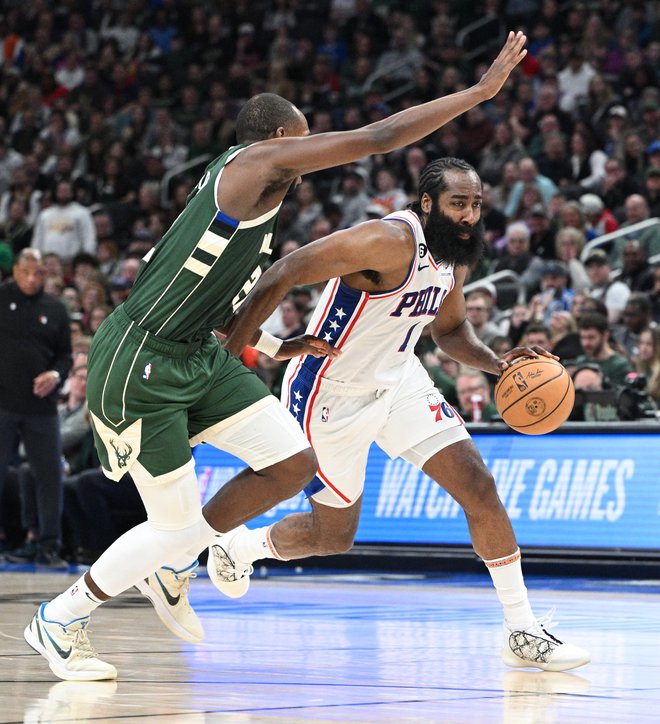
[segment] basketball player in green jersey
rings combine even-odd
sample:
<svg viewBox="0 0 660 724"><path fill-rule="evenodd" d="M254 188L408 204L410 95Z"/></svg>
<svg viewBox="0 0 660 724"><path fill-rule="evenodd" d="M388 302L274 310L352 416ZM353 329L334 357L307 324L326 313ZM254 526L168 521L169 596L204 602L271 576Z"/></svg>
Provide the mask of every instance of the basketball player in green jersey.
<svg viewBox="0 0 660 724"><path fill-rule="evenodd" d="M46 658L54 674L62 679L93 680L116 678L116 667L96 657L85 631L92 611L102 602L136 584L153 602L161 618L172 631L189 641L201 641L204 632L186 597L198 554L223 534L300 492L316 473L316 458L297 423L266 387L219 344L211 330L230 326L233 315L269 263L277 214L287 192L304 174L354 161L367 155L387 153L425 137L473 106L494 96L525 55L523 33L511 33L497 58L476 86L406 110L360 129L311 136L304 115L288 101L268 93L251 98L239 113L236 126L237 144L211 163L190 196L184 210L144 262L129 299L109 317L94 338L88 365L88 401L97 448L106 475L116 480L129 470L146 508L148 520L120 537L73 586L50 602L42 604L25 631L26 641ZM241 458L250 466L224 486L202 510L190 446L206 441ZM310 337L283 342L257 331L251 343L274 358L286 359L299 354L332 355L336 352L325 343Z"/></svg>

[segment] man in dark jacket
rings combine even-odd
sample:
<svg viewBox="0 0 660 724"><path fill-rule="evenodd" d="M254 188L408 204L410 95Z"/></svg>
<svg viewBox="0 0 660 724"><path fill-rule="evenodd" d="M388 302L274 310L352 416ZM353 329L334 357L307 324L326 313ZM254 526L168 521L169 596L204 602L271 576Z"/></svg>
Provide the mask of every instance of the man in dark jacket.
<svg viewBox="0 0 660 724"><path fill-rule="evenodd" d="M20 252L13 266L13 278L0 284L0 424L0 496L3 490L7 471L16 454L17 441L23 442L27 459L37 480L37 502L39 513L40 542L36 558L37 562L52 567L62 567L63 562L59 556L62 502L61 440L57 408L57 389L68 374L71 364L71 347L68 316L63 304L43 291L45 269L39 252L28 248Z"/></svg>

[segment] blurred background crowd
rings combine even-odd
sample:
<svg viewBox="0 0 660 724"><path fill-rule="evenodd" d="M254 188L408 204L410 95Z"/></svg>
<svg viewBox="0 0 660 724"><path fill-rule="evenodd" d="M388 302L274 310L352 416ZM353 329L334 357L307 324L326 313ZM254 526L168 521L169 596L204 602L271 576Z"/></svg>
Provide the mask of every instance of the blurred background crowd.
<svg viewBox="0 0 660 724"><path fill-rule="evenodd" d="M286 96L306 114L312 134L360 127L406 107L460 90L477 82L512 28L526 31L529 54L498 95L411 147L305 177L282 205L274 260L333 231L401 209L414 199L419 173L427 162L447 154L470 161L482 177L486 256L470 273L466 290L467 315L481 339L498 352L522 344L539 344L561 356L581 390L604 394L582 398L572 417L592 421L651 417L660 394L660 5L654 1L442 0L62 0L4 1L0 17L0 278L17 279L38 266L39 291L60 300L68 319L66 334L72 361L52 374L57 406L36 413L57 415L62 432L62 477L65 554L84 562L108 544L141 507L130 483L118 487L99 474L84 407L87 349L101 322L129 295L142 259L176 218L207 163L234 143L234 120L244 100L264 90ZM61 530L44 537L34 446L16 416L25 412L12 377L30 343L17 346L0 310L0 414L0 438L6 452L0 455L0 503L5 532L0 531L0 547L8 559L61 567ZM497 419L491 399L492 381L479 372L457 368L425 335L416 351L440 388L468 421ZM302 333L320 289L293 288L264 328L283 339ZM248 348L243 358L278 394L284 366ZM14 495L20 501L22 520L12 518Z"/></svg>

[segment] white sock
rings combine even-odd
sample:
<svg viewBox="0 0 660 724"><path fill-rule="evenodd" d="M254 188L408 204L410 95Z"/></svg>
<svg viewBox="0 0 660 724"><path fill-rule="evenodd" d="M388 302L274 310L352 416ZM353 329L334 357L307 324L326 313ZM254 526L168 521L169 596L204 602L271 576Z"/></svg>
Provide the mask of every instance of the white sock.
<svg viewBox="0 0 660 724"><path fill-rule="evenodd" d="M492 560L484 560L492 579L499 599L503 607L506 625L511 630L529 628L536 620L528 600L527 591L522 574L520 549L517 549L512 555Z"/></svg>
<svg viewBox="0 0 660 724"><path fill-rule="evenodd" d="M66 625L75 620L86 617L103 602L92 593L87 584L83 575L68 589L47 604L44 610L44 617L49 621L55 621Z"/></svg>
<svg viewBox="0 0 660 724"><path fill-rule="evenodd" d="M253 530L245 528L237 534L232 542L231 553L234 557L243 563L252 563L257 560L268 558L280 560L287 560L278 554L271 540L270 533L271 525Z"/></svg>

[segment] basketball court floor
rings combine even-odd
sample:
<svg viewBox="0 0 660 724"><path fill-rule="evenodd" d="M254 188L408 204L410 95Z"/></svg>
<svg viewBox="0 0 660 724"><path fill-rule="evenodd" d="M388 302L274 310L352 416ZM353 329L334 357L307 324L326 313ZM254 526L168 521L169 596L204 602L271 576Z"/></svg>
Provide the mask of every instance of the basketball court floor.
<svg viewBox="0 0 660 724"><path fill-rule="evenodd" d="M593 663L567 674L507 669L500 660L501 612L487 575L436 577L321 573L256 577L247 596L237 602L222 597L203 574L193 582L191 599L205 626L206 641L196 646L177 639L164 628L145 599L130 591L95 612L90 637L96 649L119 669L117 682L62 682L54 678L43 659L23 643L22 631L40 602L53 596L76 579L73 573L0 572L0 722L115 722L140 721L193 724L212 722L433 722L459 724L540 724L660 722L660 581L623 582L576 579L528 578L528 585L537 615L556 605L557 633L592 651Z"/></svg>

